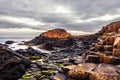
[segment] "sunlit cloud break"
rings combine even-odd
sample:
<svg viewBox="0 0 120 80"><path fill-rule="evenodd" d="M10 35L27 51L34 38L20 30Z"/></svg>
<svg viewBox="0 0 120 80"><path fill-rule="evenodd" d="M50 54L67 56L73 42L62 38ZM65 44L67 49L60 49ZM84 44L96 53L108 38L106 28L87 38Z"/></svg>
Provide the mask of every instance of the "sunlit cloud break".
<svg viewBox="0 0 120 80"><path fill-rule="evenodd" d="M0 34L6 35L10 35L14 34L18 35L19 34L23 35L26 34L28 36L32 36L30 35L31 33L33 37L34 36L38 35L46 31L42 30L38 30L29 28L0 28ZM72 34L72 35L76 35L87 34L92 34L89 32L78 31L72 30L68 30L66 31Z"/></svg>
<svg viewBox="0 0 120 80"><path fill-rule="evenodd" d="M44 25L44 23L36 20L33 18L20 17L8 16L0 15L0 21L4 21L18 24L24 24L29 26L33 26Z"/></svg>
<svg viewBox="0 0 120 80"><path fill-rule="evenodd" d="M106 14L106 15L98 17L87 19L83 20L79 19L81 20L76 20L73 22L80 23L93 22L96 21L108 21L113 20L117 18L120 18L120 14L112 15L110 15Z"/></svg>
<svg viewBox="0 0 120 80"><path fill-rule="evenodd" d="M40 32L44 32L44 30L39 30L28 28L0 28L0 33L4 33L2 32L7 33L22 33L20 34L25 33Z"/></svg>

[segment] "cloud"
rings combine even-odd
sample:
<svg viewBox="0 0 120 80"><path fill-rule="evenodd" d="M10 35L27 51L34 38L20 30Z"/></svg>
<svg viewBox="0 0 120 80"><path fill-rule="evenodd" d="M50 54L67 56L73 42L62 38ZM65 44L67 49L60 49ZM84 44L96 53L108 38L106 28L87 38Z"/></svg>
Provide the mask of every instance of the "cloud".
<svg viewBox="0 0 120 80"><path fill-rule="evenodd" d="M45 24L32 18L19 17L9 16L0 15L0 21L3 21L12 23L17 24L21 24L25 25L32 26L44 25Z"/></svg>
<svg viewBox="0 0 120 80"><path fill-rule="evenodd" d="M27 36L31 37L32 36L36 36L42 33L43 32L45 31L41 30L37 30L29 28L0 28L0 36L3 36L1 37L6 36L11 36L12 37L13 36L18 37ZM21 36L21 34L22 34L22 35Z"/></svg>
<svg viewBox="0 0 120 80"><path fill-rule="evenodd" d="M25 36L30 37L33 36L31 37L35 36L34 37L39 35L44 32L46 31L42 30L38 30L29 28L0 28L0 34L3 38L3 36L6 37L10 36L11 37L20 37ZM86 32L88 33L81 31L68 30L67 32L72 33L70 34L75 35L88 34L92 34L90 33ZM20 34L25 34L23 35Z"/></svg>
<svg viewBox="0 0 120 80"><path fill-rule="evenodd" d="M77 32L82 34L85 33L94 33L101 29L102 27L102 26L106 25L111 22L120 20L120 4L119 6L120 0L79 0L11 0L0 0L0 28L2 29L7 28L5 29L9 28L13 29L14 28L20 28L24 29L25 28L33 30L37 30L37 31L41 30L45 31L46 30L57 28L63 28L69 30L69 31L77 33ZM1 37L1 32L0 35ZM22 33L21 34L22 36Z"/></svg>

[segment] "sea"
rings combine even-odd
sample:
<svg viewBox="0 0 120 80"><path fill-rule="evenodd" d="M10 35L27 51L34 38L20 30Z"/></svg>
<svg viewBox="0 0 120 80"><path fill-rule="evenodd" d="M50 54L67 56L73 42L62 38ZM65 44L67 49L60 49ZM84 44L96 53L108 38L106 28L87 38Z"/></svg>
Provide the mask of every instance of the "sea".
<svg viewBox="0 0 120 80"><path fill-rule="evenodd" d="M0 43L3 43L4 45L5 41L11 40L17 42L28 41L34 38L35 37L0 37Z"/></svg>
<svg viewBox="0 0 120 80"><path fill-rule="evenodd" d="M14 50L23 49L27 49L29 46L24 45L20 45L18 44L23 44L24 42L29 41L35 38L33 37L0 37L0 43L5 44L6 41L14 41L14 43L12 44L7 44L10 49ZM50 51L38 48L38 46L31 46L33 49L40 51L44 53L52 53Z"/></svg>

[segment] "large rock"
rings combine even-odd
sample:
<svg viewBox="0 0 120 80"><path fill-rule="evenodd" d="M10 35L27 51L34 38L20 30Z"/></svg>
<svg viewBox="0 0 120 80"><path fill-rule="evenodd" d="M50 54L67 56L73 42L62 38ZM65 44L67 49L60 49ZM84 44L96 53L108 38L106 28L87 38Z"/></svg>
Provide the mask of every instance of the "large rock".
<svg viewBox="0 0 120 80"><path fill-rule="evenodd" d="M120 21L116 22L114 22L108 25L103 27L99 32L99 34L103 34L102 35L107 33L111 33L116 32L114 33L119 33L120 25Z"/></svg>
<svg viewBox="0 0 120 80"><path fill-rule="evenodd" d="M90 52L86 53L85 59L87 59L84 61L91 63L100 63L113 64L117 65L120 64L120 59L117 55L117 57L110 55L105 54L105 53L98 52L94 52L90 51L92 52L88 51Z"/></svg>
<svg viewBox="0 0 120 80"><path fill-rule="evenodd" d="M64 69L65 71L68 70L68 75L73 78L76 78L82 80L86 80L87 79L88 80L89 76L89 73L98 65L90 63L86 63L84 64L78 64L76 67L75 65L65 66Z"/></svg>
<svg viewBox="0 0 120 80"><path fill-rule="evenodd" d="M113 49L113 45L104 45L104 51L111 51L111 53Z"/></svg>
<svg viewBox="0 0 120 80"><path fill-rule="evenodd" d="M9 40L4 43L8 44L12 44L16 41Z"/></svg>
<svg viewBox="0 0 120 80"><path fill-rule="evenodd" d="M120 58L112 56L109 56L104 53L97 52L98 58L99 56L99 60L101 63L112 64L120 64Z"/></svg>
<svg viewBox="0 0 120 80"><path fill-rule="evenodd" d="M44 47L50 49L52 48L50 47L63 47L63 48L72 46L74 42L74 41L71 37L71 36L68 32L63 29L52 29L54 30L50 30L41 34L39 35L41 36L38 36L34 39L29 42L27 42L28 44L31 43L29 44L34 43L36 45L44 44Z"/></svg>
<svg viewBox="0 0 120 80"><path fill-rule="evenodd" d="M27 60L23 59L17 55L17 53L13 51L2 45L0 45L0 80L16 80L21 77L22 77L22 76L25 72L26 69L30 67L30 62Z"/></svg>
<svg viewBox="0 0 120 80"><path fill-rule="evenodd" d="M119 74L120 69L113 66L114 65L104 64L98 64L98 65L90 63L86 63L84 64L80 64L76 65L66 66L63 68L67 73L70 77L75 78L77 78L77 80L120 80L120 72Z"/></svg>
<svg viewBox="0 0 120 80"><path fill-rule="evenodd" d="M102 39L97 43L101 45L106 45L106 40L105 39Z"/></svg>
<svg viewBox="0 0 120 80"><path fill-rule="evenodd" d="M63 29L52 29L54 30L50 30L41 34L40 36L42 36L48 38L60 38L58 39L64 38L68 38L72 36Z"/></svg>
<svg viewBox="0 0 120 80"><path fill-rule="evenodd" d="M115 56L120 57L120 49L113 49L112 55Z"/></svg>
<svg viewBox="0 0 120 80"><path fill-rule="evenodd" d="M84 61L91 63L100 63L99 57L96 55L87 55L87 59Z"/></svg>
<svg viewBox="0 0 120 80"><path fill-rule="evenodd" d="M99 65L98 66L95 70L94 68L94 71L90 73L90 77L89 75L90 80L120 80L120 74L117 72L120 71L120 69L117 68L111 65L105 64L101 64Z"/></svg>
<svg viewBox="0 0 120 80"><path fill-rule="evenodd" d="M118 44L120 41L120 37L117 37L114 42L114 46Z"/></svg>
<svg viewBox="0 0 120 80"><path fill-rule="evenodd" d="M106 38L106 44L109 45L113 45L115 40L115 38L113 37L110 37Z"/></svg>
<svg viewBox="0 0 120 80"><path fill-rule="evenodd" d="M95 50L98 51L104 51L104 45L95 44Z"/></svg>

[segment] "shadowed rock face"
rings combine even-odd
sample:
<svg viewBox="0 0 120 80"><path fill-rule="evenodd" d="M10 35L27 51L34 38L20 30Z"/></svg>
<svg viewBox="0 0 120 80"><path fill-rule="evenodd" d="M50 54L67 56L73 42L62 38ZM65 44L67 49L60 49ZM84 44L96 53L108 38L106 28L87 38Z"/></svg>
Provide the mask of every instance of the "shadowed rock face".
<svg viewBox="0 0 120 80"><path fill-rule="evenodd" d="M74 41L71 37L71 36L68 32L63 29L52 29L54 30L50 30L41 34L39 34L41 35L34 38L36 39L34 39L29 42L32 43L36 45L38 45L43 44L45 48L58 47L63 47L61 48L70 47L74 42Z"/></svg>
<svg viewBox="0 0 120 80"><path fill-rule="evenodd" d="M22 76L25 72L26 69L30 67L30 65L29 61L23 59L17 56L15 52L2 45L0 45L0 80L16 80L21 77L22 77Z"/></svg>

